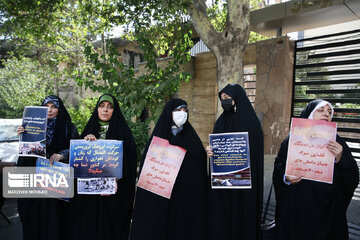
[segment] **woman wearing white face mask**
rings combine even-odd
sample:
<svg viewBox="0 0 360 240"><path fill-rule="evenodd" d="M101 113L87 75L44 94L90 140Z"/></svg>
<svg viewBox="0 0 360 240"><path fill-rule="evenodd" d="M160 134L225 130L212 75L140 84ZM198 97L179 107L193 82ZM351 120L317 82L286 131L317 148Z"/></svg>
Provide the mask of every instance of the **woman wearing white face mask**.
<svg viewBox="0 0 360 240"><path fill-rule="evenodd" d="M180 105L172 112L172 116L174 124L172 127L172 133L175 137L183 128L183 126L186 122L188 118L187 107L186 105Z"/></svg>
<svg viewBox="0 0 360 240"><path fill-rule="evenodd" d="M171 197L168 199L155 194L141 188L137 188L137 190L131 232L131 240L153 239L162 240L181 240L185 239L190 240L207 239L206 230L206 200L207 192L206 153L200 139L191 125L188 121L187 103L180 99L172 99L166 105L157 123L146 148L144 152L143 163L151 140L155 136L168 140L170 144L179 146L187 150L179 172L175 182Z"/></svg>

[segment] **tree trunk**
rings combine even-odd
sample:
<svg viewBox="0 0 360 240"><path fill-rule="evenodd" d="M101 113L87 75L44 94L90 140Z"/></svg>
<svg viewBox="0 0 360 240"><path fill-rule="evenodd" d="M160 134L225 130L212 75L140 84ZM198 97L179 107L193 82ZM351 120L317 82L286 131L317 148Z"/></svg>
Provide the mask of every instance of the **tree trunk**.
<svg viewBox="0 0 360 240"><path fill-rule="evenodd" d="M194 27L200 37L211 51L214 53L217 63L217 68L218 90L220 90L228 84L230 83L234 83L244 86L243 71L243 61L245 49L249 36L250 30L250 13L248 0L228 0L227 2L228 12L226 25L223 32L217 32L211 24L207 16L207 8L204 0L194 0L190 13ZM221 106L218 100L217 117L221 114Z"/></svg>
<svg viewBox="0 0 360 240"><path fill-rule="evenodd" d="M217 63L217 73L218 87L218 91L219 91L224 88L227 84L238 84L242 86L243 86L244 82L243 73L243 57L244 53L242 52L243 53L238 52L238 53L231 55L221 55L216 57ZM217 108L216 117L219 117L222 111L221 109L221 105L220 101L218 101Z"/></svg>

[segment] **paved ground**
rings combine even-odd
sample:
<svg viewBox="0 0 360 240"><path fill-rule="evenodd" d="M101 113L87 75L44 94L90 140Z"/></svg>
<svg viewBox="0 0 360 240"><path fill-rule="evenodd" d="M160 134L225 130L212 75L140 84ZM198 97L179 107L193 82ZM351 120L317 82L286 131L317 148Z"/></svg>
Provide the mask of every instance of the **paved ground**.
<svg viewBox="0 0 360 240"><path fill-rule="evenodd" d="M17 212L17 200L15 199L6 199L5 202L4 206L2 208L2 212L8 217L11 222L11 224L9 224L0 214L0 239L3 240L18 240L22 239L21 223L20 222L19 216Z"/></svg>
<svg viewBox="0 0 360 240"><path fill-rule="evenodd" d="M19 217L17 211L17 203L15 199L7 199L2 209L5 214L10 220L12 224L8 224L4 218L0 214L0 240L18 240L22 238L21 229L21 225ZM357 191L358 197L353 199L350 205L347 213L349 226L350 238L352 240L360 240L360 195ZM264 172L265 181L264 198L264 202L266 201L271 183L271 177L273 169L273 163L275 156L267 155L265 158ZM269 220L274 218L274 195L273 193L268 216Z"/></svg>

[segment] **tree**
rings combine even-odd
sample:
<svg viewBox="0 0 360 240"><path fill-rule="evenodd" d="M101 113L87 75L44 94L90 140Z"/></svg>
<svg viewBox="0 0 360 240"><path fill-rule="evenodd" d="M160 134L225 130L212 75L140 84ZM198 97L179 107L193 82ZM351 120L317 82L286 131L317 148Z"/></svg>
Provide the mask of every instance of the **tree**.
<svg viewBox="0 0 360 240"><path fill-rule="evenodd" d="M46 37L42 37L42 33L49 29L46 24L62 26L70 21L60 17L70 9L76 9L73 15L79 25L95 35L100 34L104 42L101 54L93 50L88 42L87 54L97 69L101 70L103 79L109 87L119 88L119 82L124 82L123 78L114 85L113 74L119 69L127 71L116 63L111 51L107 51L105 35L113 26L126 25L131 31L131 39L137 41L143 51L149 72L142 81L149 82L157 82L153 87L166 90L160 94L163 99L165 94L170 94L177 89L180 82L189 79L187 72L179 72L181 65L189 60L188 49L191 45L190 38L190 29L183 20L190 16L192 25L203 40L216 57L218 72L218 87L222 88L229 83L237 83L243 86L243 59L245 48L249 38L250 29L249 22L250 11L249 0L230 0L226 1L214 0L211 5L206 5L206 0L181 0L177 1L161 0L121 0L71 1L63 0L40 2L36 4L24 4L24 1L16 0L11 0L11 4L3 4L5 8L17 22L27 27L25 32L30 32L34 35L51 42L57 39L56 34L46 34ZM163 54L173 57L169 64L172 65L172 69L162 69L157 66L156 59ZM154 92L149 91L138 100L156 104L162 100L154 98ZM80 83L99 91L102 89L94 85L95 81L83 79L81 75L78 79ZM214 26L214 14L222 13L220 27ZM251 4L254 8L264 1L251 0ZM140 104L134 114L139 115L144 104ZM122 75L134 79L130 71ZM134 80L134 86L140 87L138 81ZM126 106L131 106L123 96ZM89 70L82 70L76 72L85 73ZM217 11L212 11L217 5ZM171 85L169 81L176 82ZM170 71L174 77L170 77ZM126 86L130 86L128 81Z"/></svg>
<svg viewBox="0 0 360 240"><path fill-rule="evenodd" d="M146 1L139 0L135 1L121 1L116 2L116 8L125 11L124 15L127 20L132 22L137 42L142 39L140 33L144 32L144 28L149 27L149 23L158 26L168 26L174 23L180 24L176 20L181 16L185 17L190 14L191 19L191 23L203 41L214 54L217 61L218 84L219 90L229 83L237 83L243 86L243 60L245 48L249 38L250 28L249 20L250 18L250 9L248 0L243 0L213 1L212 5L207 6L205 0L182 0L178 1L158 0ZM226 19L217 29L211 21L211 7L221 4L226 8ZM155 47L150 40L148 46ZM179 55L186 54L183 50ZM174 59L178 56L173 54ZM158 56L155 51L153 55Z"/></svg>
<svg viewBox="0 0 360 240"><path fill-rule="evenodd" d="M175 1L161 0L143 1L139 0L130 2L136 2L136 7L129 9L143 9L144 6L149 6L150 9L147 13L149 17L145 17L145 20L156 19L158 25L166 25L169 21L159 16L177 15L182 16L190 15L191 19L191 23L200 37L215 56L217 64L217 70L218 88L221 89L230 83L236 83L243 85L244 81L243 76L243 62L245 47L249 39L250 27L250 11L249 0L229 0L225 1L217 0L212 1L212 4L207 5L205 0L192 0L194 1L185 0ZM135 29L142 26L141 20L134 23ZM218 12L223 13L225 17L213 18ZM137 10L136 12L138 16L147 16L143 14L139 15ZM218 115L220 108L218 105Z"/></svg>
<svg viewBox="0 0 360 240"><path fill-rule="evenodd" d="M190 8L190 13L194 27L206 45L215 55L217 62L218 84L219 89L221 89L229 83L237 83L243 86L243 59L246 45L249 37L250 29L250 11L248 1L231 0L227 1L227 15L224 30L221 32L216 31L207 15L207 8L205 1L195 0L193 4Z"/></svg>
<svg viewBox="0 0 360 240"><path fill-rule="evenodd" d="M95 77L92 69L92 65L87 63L84 54L84 41L92 41L92 36L88 30L87 25L82 24L82 18L78 16L79 14L76 1L35 1L8 0L0 2L0 12L2 16L0 23L0 33L6 43L11 43L14 47L13 52L15 56L23 56L36 59L41 63L40 67L48 68L55 73L57 77L52 79L55 94L59 94L59 90L62 86L67 84L68 79L81 71L89 73L85 77ZM66 62L67 68L60 70L59 65Z"/></svg>
<svg viewBox="0 0 360 240"><path fill-rule="evenodd" d="M0 7L1 11L8 20L4 22L2 26L18 26L12 35L33 43L33 46L41 46L41 55L47 63L52 63L56 66L61 62L66 62L72 67L66 70L80 84L90 88L94 91L113 93L133 115L139 116L146 106L152 113L152 117L157 115L155 111L159 105L179 87L180 81L189 79L189 74L180 71L180 65L191 58L181 53L190 49L183 46L191 44L189 35L183 34L185 29L190 30L185 26L179 27L180 18L172 17L174 25L169 20L166 32L159 31L159 26L145 30L149 26L147 12L151 10L152 6L140 8L133 12L131 8L139 6L129 1L69 1L65 0L38 2L27 4L27 1L15 0L1 1ZM114 49L107 37L109 31L114 25L133 24L135 32L128 34L128 39L137 41L142 49L146 61L147 75L135 77L134 69L127 68L119 60L120 56ZM155 58L165 54L174 56L175 60L170 60L168 66L164 68L159 67ZM100 51L93 48L90 36L100 35L103 43ZM135 12L145 17L140 20ZM95 75L95 71L102 74ZM88 58L81 54L86 53ZM65 75L62 79L66 79Z"/></svg>
<svg viewBox="0 0 360 240"><path fill-rule="evenodd" d="M65 37L72 36L73 32L63 32L68 23L75 23L70 27L87 31L81 36L87 61L82 62L83 68L74 68L73 75L79 84L90 88L94 91L113 93L118 99L127 116L136 116L140 123L139 118L144 109L149 109L151 118L156 118L160 113L162 104L179 88L181 81L187 81L190 77L189 73L181 67L190 60L189 51L192 45L192 30L193 26L205 43L214 54L217 60L218 76L218 87L222 88L229 83L238 83L243 86L243 59L245 47L248 41L250 29L249 22L250 9L248 0L230 0L226 1L214 0L208 7L205 0L181 0L177 1L161 0L73 0L39 1L27 5L27 1L18 0L2 0L1 11L7 13L7 17L13 25L21 26L16 33L24 38L44 41L49 46L56 47L62 38L68 45L62 49L68 49L72 44L71 39ZM108 36L110 29L115 26L124 26L125 31L124 38L137 42L143 53L146 71L145 75L137 76L134 69L123 64L120 60L121 56L116 50ZM211 9L215 6L223 6L218 9L224 13L223 24L218 30L211 22L212 15ZM101 36L102 44L101 49L95 49L91 43L89 36ZM166 66L160 66L158 59L163 56L168 56ZM92 77L93 68L100 73L97 77Z"/></svg>
<svg viewBox="0 0 360 240"><path fill-rule="evenodd" d="M22 116L23 110L25 106L34 105L39 105L44 97L52 93L53 91L50 87L52 78L54 77L53 73L45 68L42 68L39 62L33 59L25 58L18 59L14 57L3 63L5 67L0 69L0 101L4 108L2 108L2 114L8 117L18 118Z"/></svg>
<svg viewBox="0 0 360 240"><path fill-rule="evenodd" d="M250 7L254 9L259 8L261 4L264 5L264 1L256 0L250 1L251 6L249 4L249 0L241 0L213 1L212 9L220 9L220 16L222 16L219 21L213 21L214 17L210 13L209 9L204 0L194 0L192 5L190 6L189 11L195 30L197 31L203 41L215 56L217 65L217 71L218 89L221 89L230 83L236 83L243 86L244 84L243 71L245 48L249 40L250 30ZM254 42L265 38L260 35L252 32L250 40ZM220 102L218 102L217 113L218 117L220 114Z"/></svg>
<svg viewBox="0 0 360 240"><path fill-rule="evenodd" d="M208 11L208 19L209 17L211 23L214 27L216 31L221 32L224 30L226 23L227 11L226 2L222 2L222 3L215 4L209 7L207 13ZM262 8L268 5L264 0L250 0L250 8L251 10L255 10L261 8ZM253 43L269 38L254 32L250 32L248 43Z"/></svg>
<svg viewBox="0 0 360 240"><path fill-rule="evenodd" d="M161 31L156 27L146 30L139 28L134 32L127 35L127 40L137 40L143 51L147 72L144 76L135 76L135 70L123 64L120 60L121 56L116 50L108 36L109 29L115 25L129 24L138 17L128 8L132 6L122 2L102 1L69 1L65 0L32 2L17 0L10 0L0 2L0 11L3 15L5 20L1 23L2 34L10 37L8 39L24 42L30 46L29 50L34 50L32 55L40 59L43 64L38 67L51 65L55 67L62 62L68 63L69 68L64 72L59 73L57 80L67 79L67 73L81 85L88 87L97 92L106 92L114 94L120 102L126 118L133 131L140 151L147 141L147 122L141 122L139 117L134 125L130 120L131 116L140 116L145 107L151 111L152 118L156 118L161 110L161 106L168 96L172 95L178 88L181 80L188 79L189 75L179 69L182 63L191 57L180 52L190 50L184 46L192 43L188 35L182 33L184 29L190 30L186 25L180 27L176 24L164 26L169 30L165 33ZM162 68L156 62L157 57L165 54L176 56L166 67ZM102 45L101 49L95 49L91 42L97 35L101 35ZM145 21L137 21L138 25L148 26ZM161 39L162 43L156 42L157 38ZM179 18L175 18L174 22L179 22ZM179 35L184 41L178 41ZM73 118L77 119L77 115L73 113ZM124 15L125 9L129 14ZM53 84L57 87L58 81ZM146 12L150 8L142 10ZM54 72L58 71L54 67Z"/></svg>

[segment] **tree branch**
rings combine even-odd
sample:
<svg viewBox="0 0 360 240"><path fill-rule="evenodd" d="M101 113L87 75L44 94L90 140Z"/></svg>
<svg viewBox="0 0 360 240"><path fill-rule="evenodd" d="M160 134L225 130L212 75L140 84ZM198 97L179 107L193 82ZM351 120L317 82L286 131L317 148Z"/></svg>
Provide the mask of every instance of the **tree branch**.
<svg viewBox="0 0 360 240"><path fill-rule="evenodd" d="M194 0L192 5L190 9L190 15L195 29L201 38L210 50L214 53L218 51L216 45L216 44L213 40L218 38L220 35L214 28L211 24L207 16L207 7L205 3L205 0Z"/></svg>

